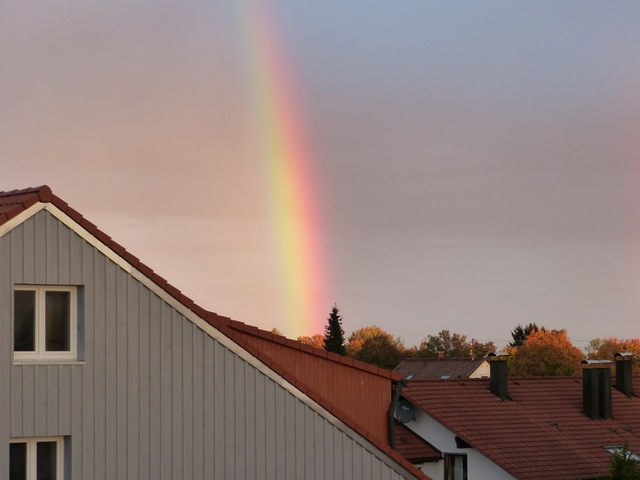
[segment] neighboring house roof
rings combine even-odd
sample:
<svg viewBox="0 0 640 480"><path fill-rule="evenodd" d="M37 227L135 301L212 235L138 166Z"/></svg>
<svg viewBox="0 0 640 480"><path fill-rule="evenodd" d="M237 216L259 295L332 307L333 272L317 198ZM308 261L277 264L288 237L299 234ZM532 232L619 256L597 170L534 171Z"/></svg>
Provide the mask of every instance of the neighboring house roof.
<svg viewBox="0 0 640 480"><path fill-rule="evenodd" d="M51 204L107 247L174 299L234 342L304 394L393 459L417 478L431 480L427 476L397 452L391 449L387 443L372 434L355 420L324 397L321 393L310 388L303 378L299 378L247 340L241 332L244 328L242 323L206 310L169 283L152 269L85 218L63 200L52 193L50 187L44 186L8 191L0 191L0 236L12 228L11 221L23 214L30 214L29 209L38 203ZM354 367L373 372L368 365L361 366L359 361ZM374 367L379 375L386 376L386 372ZM398 376L388 371L388 378L397 379ZM296 342L287 339L286 342Z"/></svg>
<svg viewBox="0 0 640 480"><path fill-rule="evenodd" d="M490 379L440 380L419 380L409 382L402 392L404 397L515 477L524 480L545 478L549 480L594 478L607 475L612 457L603 447L620 445L627 441L632 452L640 455L640 398L630 398L612 388L612 405L614 420L592 420L582 413L583 379L576 377L508 378L508 395L511 401L503 401L489 391ZM633 379L639 386L640 376Z"/></svg>
<svg viewBox="0 0 640 480"><path fill-rule="evenodd" d="M395 449L404 457L415 464L433 461L439 461L442 457L442 453L418 435L401 423L395 422L394 428L395 440Z"/></svg>
<svg viewBox="0 0 640 480"><path fill-rule="evenodd" d="M434 358L409 358L402 361L393 371L401 374L405 377L409 375L414 375L414 379L433 378L443 378L447 376L452 379L461 378L469 378L486 360L483 358L470 359L472 358L444 358L440 359Z"/></svg>

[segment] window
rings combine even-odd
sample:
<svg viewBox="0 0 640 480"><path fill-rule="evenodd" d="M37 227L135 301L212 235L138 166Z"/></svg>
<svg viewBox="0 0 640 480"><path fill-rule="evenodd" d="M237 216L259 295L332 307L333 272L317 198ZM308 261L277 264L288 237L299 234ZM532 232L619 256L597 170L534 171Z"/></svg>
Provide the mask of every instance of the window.
<svg viewBox="0 0 640 480"><path fill-rule="evenodd" d="M77 340L76 287L36 286L15 286L14 291L14 360L75 360L77 353L76 344Z"/></svg>
<svg viewBox="0 0 640 480"><path fill-rule="evenodd" d="M445 480L467 480L467 455L461 455L445 454L444 458L445 462L444 464L445 470Z"/></svg>
<svg viewBox="0 0 640 480"><path fill-rule="evenodd" d="M63 476L63 441L62 437L56 437L48 438L44 437L42 438L23 438L10 440L10 471L9 480L62 480Z"/></svg>

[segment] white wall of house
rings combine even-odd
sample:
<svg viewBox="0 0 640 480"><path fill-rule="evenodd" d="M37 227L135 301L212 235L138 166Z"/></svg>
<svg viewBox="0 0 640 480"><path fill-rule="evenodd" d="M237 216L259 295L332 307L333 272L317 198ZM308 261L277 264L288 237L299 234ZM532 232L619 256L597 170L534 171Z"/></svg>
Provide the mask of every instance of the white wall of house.
<svg viewBox="0 0 640 480"><path fill-rule="evenodd" d="M468 480L515 480L515 477L510 474L474 448L457 448L455 440L455 433L445 427L422 410L416 406L416 419L405 425L444 454L454 454L467 455ZM420 466L423 472L435 480L444 480L444 460L439 462L429 463Z"/></svg>
<svg viewBox="0 0 640 480"><path fill-rule="evenodd" d="M469 378L489 378L490 376L490 368L489 364L485 359L485 361L481 363L479 367L471 374Z"/></svg>

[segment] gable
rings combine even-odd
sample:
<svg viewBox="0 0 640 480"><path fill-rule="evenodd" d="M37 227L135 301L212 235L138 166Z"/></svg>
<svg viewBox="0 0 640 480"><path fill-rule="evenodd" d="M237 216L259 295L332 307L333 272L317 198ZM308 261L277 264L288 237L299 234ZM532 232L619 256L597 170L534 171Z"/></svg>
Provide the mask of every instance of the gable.
<svg viewBox="0 0 640 480"><path fill-rule="evenodd" d="M397 461L341 421L202 318L175 297L169 293L54 206L36 205L0 237L0 322L5 332L11 332L11 293L13 284L78 285L84 314L79 320L81 346L78 363L67 365L12 365L11 335L2 335L0 378L10 379L10 387L0 394L0 430L15 436L62 435L73 437L73 478L128 478L162 478L160 472L173 472L166 478L190 478L200 471L215 478L250 478L262 472L273 472L266 477L327 478L334 474L338 477L369 478L369 472L379 472L390 478L416 478ZM0 455L0 472L4 466L8 455Z"/></svg>

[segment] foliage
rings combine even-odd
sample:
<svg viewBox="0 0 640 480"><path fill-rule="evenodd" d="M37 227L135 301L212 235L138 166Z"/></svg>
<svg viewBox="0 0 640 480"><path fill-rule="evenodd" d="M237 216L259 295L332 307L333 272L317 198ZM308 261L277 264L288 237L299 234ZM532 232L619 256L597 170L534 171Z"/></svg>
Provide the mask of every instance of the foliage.
<svg viewBox="0 0 640 480"><path fill-rule="evenodd" d="M633 455L630 451L627 443L625 441L625 444L615 449L612 460L610 464L610 475L609 479L614 480L640 480L640 467L633 457Z"/></svg>
<svg viewBox="0 0 640 480"><path fill-rule="evenodd" d="M278 329L275 326L271 331L272 334L277 335L284 336L283 332Z"/></svg>
<svg viewBox="0 0 640 480"><path fill-rule="evenodd" d="M403 360L404 356L401 350L395 342L392 336L384 335L378 335L366 339L359 350L355 354L353 358L386 369L392 370Z"/></svg>
<svg viewBox="0 0 640 480"><path fill-rule="evenodd" d="M481 343L475 340L468 342L466 335L462 335L455 333L453 335L447 330L443 330L437 335L429 335L423 339L415 354L416 357L436 358L439 351L443 351L446 357L458 358L465 357L471 354L475 357L483 357L496 350L493 342Z"/></svg>
<svg viewBox="0 0 640 480"><path fill-rule="evenodd" d="M612 360L615 353L624 352L629 352L635 355L632 361L632 366L633 374L640 374L640 339L619 339L611 337L612 338L597 338L590 341L586 349L587 358L592 359L597 359Z"/></svg>
<svg viewBox="0 0 640 480"><path fill-rule="evenodd" d="M344 332L342 328L342 318L339 314L339 308L335 304L327 321L327 324L325 328L324 343L324 347L326 351L337 353L344 356L346 353L344 336Z"/></svg>
<svg viewBox="0 0 640 480"><path fill-rule="evenodd" d="M405 358L410 355L410 351L405 349L401 338L397 338L375 325L373 326L363 327L353 332L350 336L346 347L347 355L355 359L376 365L382 368L393 369Z"/></svg>
<svg viewBox="0 0 640 480"><path fill-rule="evenodd" d="M523 345L526 341L528 337L532 332L536 332L540 330L545 330L544 326L540 328L534 323L530 323L524 327L519 324L511 333L513 341L508 344L508 347L518 347Z"/></svg>
<svg viewBox="0 0 640 480"><path fill-rule="evenodd" d="M309 345L316 348L324 348L324 343L325 339L324 335L318 334L314 334L311 336L300 336L296 339L301 343Z"/></svg>
<svg viewBox="0 0 640 480"><path fill-rule="evenodd" d="M510 374L517 376L553 376L578 375L580 371L580 362L584 358L581 351L570 342L566 330L548 330L541 329L537 331L532 331L523 345L519 347L513 347L509 350L512 355L509 361Z"/></svg>

